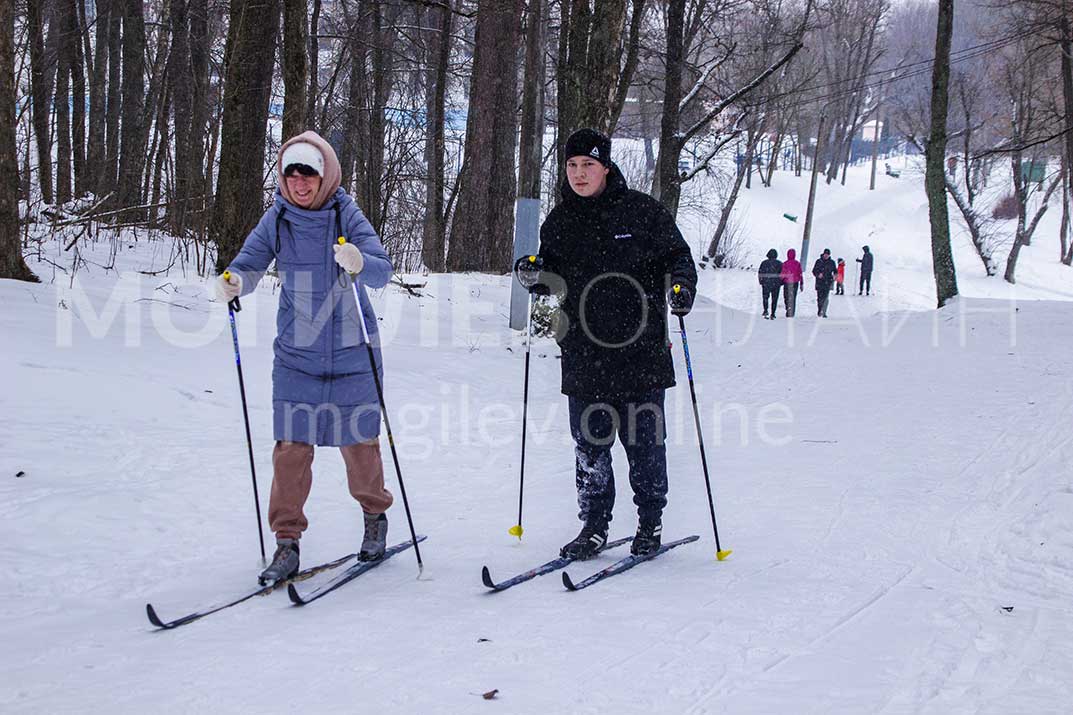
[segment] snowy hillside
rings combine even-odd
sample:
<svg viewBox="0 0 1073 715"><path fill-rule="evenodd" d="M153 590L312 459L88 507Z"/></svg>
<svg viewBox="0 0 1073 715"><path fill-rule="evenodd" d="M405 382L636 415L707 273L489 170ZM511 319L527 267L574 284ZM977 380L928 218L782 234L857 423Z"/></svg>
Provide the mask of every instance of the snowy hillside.
<svg viewBox="0 0 1073 715"><path fill-rule="evenodd" d="M819 180L807 271L824 248L831 248L834 258L845 258L847 265L847 282L853 281L862 245L869 245L876 258L872 295L868 302L832 302L831 310L843 316L905 310L931 310L936 305L926 196L923 189L923 168L919 157L895 157L889 163L901 173L899 179L884 175L880 161L876 191L869 191L870 164L850 167L845 186ZM987 278L953 201L949 201L952 240L961 296L1005 300L1073 300L1073 269L1058 263L1061 202L1056 194L1038 228L1031 246L1023 248L1017 267L1017 286L1011 286L999 276ZM809 189L809 173L794 178L792 171L776 171L772 188L764 188L755 175L752 190L743 188L733 215L742 226L742 262L755 269L770 248L776 248L783 260L789 247L800 251ZM724 305L759 314L761 310L760 290L753 272L709 270L707 279L708 290ZM703 255L719 218L683 210L682 227L696 255ZM691 200L715 211L718 194L714 181L700 178L688 189ZM996 257L1004 270L1016 221L998 221L999 245ZM811 306L816 305L811 280L805 294ZM785 213L797 217L796 223L783 218Z"/></svg>
<svg viewBox="0 0 1073 715"><path fill-rule="evenodd" d="M920 226L923 197L903 184L882 186L890 200L885 224L848 189L820 204L816 241L850 257L865 240L877 250L877 297L832 299L831 320L758 321L751 273L724 270L705 278L703 297L688 324L723 545L735 553L716 562L679 341L674 338L679 387L668 393L670 489L664 537L698 534L701 540L577 594L566 593L556 574L489 596L479 580L482 564L500 578L548 560L577 530L572 453L554 343L534 346L524 541L506 534L515 522L523 349L506 327L506 277L432 276L420 299L392 286L374 296L385 344L387 401L427 568L418 582L411 551L311 606L294 608L281 593L254 600L175 631L154 632L144 616L147 601L169 619L252 586L259 562L247 459L227 314L194 278L136 274L168 265L168 247L157 242L119 251L118 273L106 270L108 242L83 247L90 264L41 286L1 281L0 508L8 524L0 618L0 711L7 713L119 712L510 713L1065 713L1073 700L1073 442L1068 303L963 299L940 312L878 312L888 308L927 308L930 264L910 226ZM263 507L271 477L270 369L276 295L267 280L238 317ZM361 528L337 451L319 450L302 557L306 566L356 550ZM1048 277L1043 239L1025 256L1018 297L1059 297ZM790 207L755 188L747 211L767 218L776 246L793 245L795 226L780 217ZM612 537L632 534L635 524L627 480L621 477ZM33 266L47 279L71 258L53 241ZM963 292L1003 298L999 279L974 279L961 272ZM612 562L607 554L567 570L577 579ZM390 541L404 539L406 518L396 504ZM388 488L398 488L388 461Z"/></svg>

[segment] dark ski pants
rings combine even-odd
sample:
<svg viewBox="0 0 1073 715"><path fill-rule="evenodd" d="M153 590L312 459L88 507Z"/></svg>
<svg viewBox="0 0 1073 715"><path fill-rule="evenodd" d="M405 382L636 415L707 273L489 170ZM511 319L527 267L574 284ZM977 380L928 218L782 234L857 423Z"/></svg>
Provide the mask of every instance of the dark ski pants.
<svg viewBox="0 0 1073 715"><path fill-rule="evenodd" d="M818 316L823 317L827 317L827 309L829 300L831 285L826 285L821 287L817 287L817 296Z"/></svg>
<svg viewBox="0 0 1073 715"><path fill-rule="evenodd" d="M764 314L774 316L778 304L781 285L762 285ZM770 303L770 313L769 310L769 301Z"/></svg>
<svg viewBox="0 0 1073 715"><path fill-rule="evenodd" d="M667 480L664 403L665 390L659 389L633 399L608 402L592 402L574 397L569 398L570 427L575 446L579 518L583 521L611 521L615 498L615 488L611 451L616 435L624 446L629 464L629 477L640 520L658 521L666 504Z"/></svg>
<svg viewBox="0 0 1073 715"><path fill-rule="evenodd" d="M862 272L860 276L860 280L859 293L870 293L871 276L871 272L866 273Z"/></svg>
<svg viewBox="0 0 1073 715"><path fill-rule="evenodd" d="M844 295L844 284L841 280L836 283L836 295Z"/></svg>
<svg viewBox="0 0 1073 715"><path fill-rule="evenodd" d="M796 308L796 299L800 283L788 283L784 285L784 300L786 311L786 317L794 317Z"/></svg>

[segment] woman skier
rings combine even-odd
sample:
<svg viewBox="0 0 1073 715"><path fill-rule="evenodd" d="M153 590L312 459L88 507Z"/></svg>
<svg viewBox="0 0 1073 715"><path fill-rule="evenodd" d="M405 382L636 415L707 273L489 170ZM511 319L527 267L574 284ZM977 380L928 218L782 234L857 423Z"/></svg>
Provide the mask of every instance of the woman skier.
<svg viewBox="0 0 1073 715"><path fill-rule="evenodd" d="M370 361L363 341L351 280L360 279L360 302L371 345L377 346L377 319L363 287L380 288L388 283L394 268L376 233L352 198L340 187L341 169L333 148L317 134L309 130L284 143L277 162L278 186L274 200L225 272L216 279L216 296L224 303L252 291L274 259L281 282L273 371L273 404L274 424L273 477L268 518L278 544L272 562L259 578L262 584L278 582L295 574L299 568L299 539L309 524L302 509L311 489L314 445L339 447L344 461L350 493L364 513L364 536L358 558L369 561L383 557L387 532L386 511L394 500L385 487L379 443L380 413ZM382 373L380 350L375 346L376 370Z"/></svg>

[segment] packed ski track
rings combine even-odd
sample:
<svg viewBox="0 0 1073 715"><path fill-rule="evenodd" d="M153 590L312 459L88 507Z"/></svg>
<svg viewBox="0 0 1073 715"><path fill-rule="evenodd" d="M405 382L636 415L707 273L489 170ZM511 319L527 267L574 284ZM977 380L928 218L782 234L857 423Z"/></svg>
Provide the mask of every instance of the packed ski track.
<svg viewBox="0 0 1073 715"><path fill-rule="evenodd" d="M700 539L577 593L566 592L557 571L493 594L481 582L482 565L499 581L549 561L577 531L573 462L555 344L543 337L533 343L523 539L515 539L524 342L506 328L507 276L431 276L417 298L394 285L374 294L384 342L386 399L426 567L420 581L411 548L305 608L292 607L283 588L171 631L154 630L144 611L150 601L165 621L255 589L260 558L228 317L197 279L145 275L148 244L119 253L119 272L102 270L109 248L84 246L90 265L37 286L0 280L0 374L0 514L9 525L0 616L0 712L134 712L771 713L1066 713L1073 702L1073 450L1069 303L963 298L941 312L888 310L882 293L900 290L894 277L872 297L832 296L830 319L819 322L807 301L793 320L759 321L759 291L747 310L735 297L757 288L751 272L704 272L697 309L686 319L723 546L734 554L717 562L679 339L672 333L679 385L668 393L670 500L664 519L665 542L700 533ZM276 295L267 279L238 317L261 503L265 507L271 475L270 369ZM347 494L343 463L336 450L318 449L301 564L311 566L356 551L362 532L361 513ZM622 450L615 448L619 498L610 538L631 536L636 525ZM622 547L566 568L575 584L627 554ZM47 280L64 254L56 241L34 265ZM391 511L390 544L410 538L400 502ZM304 595L332 577L328 571L298 585ZM395 473L387 462L388 485L398 495Z"/></svg>

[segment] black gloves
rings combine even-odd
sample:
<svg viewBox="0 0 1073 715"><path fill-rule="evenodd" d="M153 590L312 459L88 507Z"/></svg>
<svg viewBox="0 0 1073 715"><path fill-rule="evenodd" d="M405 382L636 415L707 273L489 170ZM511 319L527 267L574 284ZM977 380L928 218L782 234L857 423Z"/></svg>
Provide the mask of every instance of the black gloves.
<svg viewBox="0 0 1073 715"><path fill-rule="evenodd" d="M514 272L519 282L524 288L530 292L534 292L534 288L538 285L540 273L543 269L543 261L539 256L531 255L521 257L514 263Z"/></svg>
<svg viewBox="0 0 1073 715"><path fill-rule="evenodd" d="M692 310L695 295L692 288L685 284L676 282L668 293L668 300L672 315L679 316L685 316Z"/></svg>

